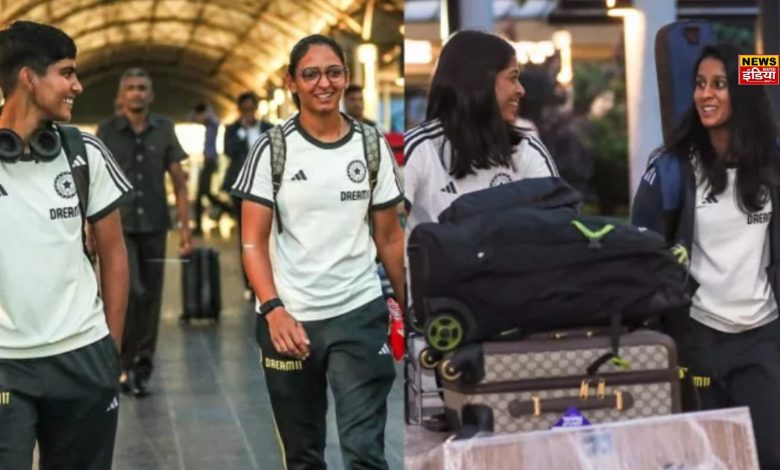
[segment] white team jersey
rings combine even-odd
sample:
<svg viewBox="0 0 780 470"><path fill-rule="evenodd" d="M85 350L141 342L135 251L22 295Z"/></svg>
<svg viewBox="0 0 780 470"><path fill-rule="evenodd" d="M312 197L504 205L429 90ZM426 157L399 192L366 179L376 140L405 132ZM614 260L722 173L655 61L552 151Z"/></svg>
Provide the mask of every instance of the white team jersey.
<svg viewBox="0 0 780 470"><path fill-rule="evenodd" d="M279 234L274 214L270 253L275 287L288 312L300 321L322 320L344 314L382 295L375 259L376 250L367 221L370 203L373 210L395 207L402 199L402 191L391 151L384 138L380 139L380 163L376 188L370 193L363 143L362 128L352 121L349 133L338 142L326 143L318 141L303 130L296 114L283 124L286 148L286 159L282 181L277 200L283 231ZM253 146L232 190L233 195L273 208L272 179L269 136L266 132Z"/></svg>
<svg viewBox="0 0 780 470"><path fill-rule="evenodd" d="M14 163L0 163L0 358L18 359L51 356L71 351L95 342L109 334L94 270L82 250L82 221L76 189L65 153L61 152L55 160L48 162L21 161ZM131 190L131 186L103 144L93 136L83 133L87 156L77 156L75 165L88 159L90 182L87 218L94 222L111 212L118 204L121 196Z"/></svg>
<svg viewBox="0 0 780 470"><path fill-rule="evenodd" d="M746 214L739 208L735 189L736 169L728 169L728 182L724 193L712 195L707 184L699 184L696 193L695 220L690 272L700 285L692 300L691 317L712 328L725 332L736 333L763 325L778 317L777 304L767 277L766 269L770 258L769 225L772 215L771 199L759 212Z"/></svg>
<svg viewBox="0 0 780 470"><path fill-rule="evenodd" d="M406 227L407 238L413 228L420 223L438 221L439 214L461 195L472 192L527 178L559 176L553 160L547 150L541 142L532 136L524 136L521 142L516 146L512 155L515 168L499 167L484 169L476 169L474 173L457 180L449 173L451 162L449 142L445 139L442 126L439 120L432 120L412 129L405 134L404 156L406 161L404 173L405 197L411 207Z"/></svg>

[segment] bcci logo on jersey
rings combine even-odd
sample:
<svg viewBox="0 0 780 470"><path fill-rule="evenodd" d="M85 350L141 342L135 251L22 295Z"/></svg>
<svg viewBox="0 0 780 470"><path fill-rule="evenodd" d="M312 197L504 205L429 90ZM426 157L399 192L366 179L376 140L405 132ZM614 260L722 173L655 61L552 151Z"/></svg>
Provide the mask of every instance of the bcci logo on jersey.
<svg viewBox="0 0 780 470"><path fill-rule="evenodd" d="M505 173L501 172L498 173L492 178L489 186L492 187L499 186L505 184L511 183L512 179L510 175Z"/></svg>
<svg viewBox="0 0 780 470"><path fill-rule="evenodd" d="M739 77L738 79L739 85L776 85L780 84L780 61L777 55L739 55Z"/></svg>
<svg viewBox="0 0 780 470"><path fill-rule="evenodd" d="M367 173L367 169L365 163L359 160L352 160L348 165L347 170L347 174L350 180L355 183L360 183L364 181Z"/></svg>
<svg viewBox="0 0 780 470"><path fill-rule="evenodd" d="M54 183L54 187L58 195L63 198L68 199L74 197L76 194L76 189L74 181L71 172L62 172L55 177Z"/></svg>

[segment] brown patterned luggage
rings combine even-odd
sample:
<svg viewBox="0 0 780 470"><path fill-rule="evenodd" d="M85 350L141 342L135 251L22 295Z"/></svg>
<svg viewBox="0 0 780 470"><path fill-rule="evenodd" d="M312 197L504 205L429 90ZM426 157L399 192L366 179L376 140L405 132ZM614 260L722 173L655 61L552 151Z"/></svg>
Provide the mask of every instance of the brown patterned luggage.
<svg viewBox="0 0 780 470"><path fill-rule="evenodd" d="M439 366L444 388L444 399L448 414L456 429L470 422L491 423L494 432L516 432L549 429L555 425L570 407L575 407L592 424L671 414L681 411L679 372L676 347L671 337L649 330L639 330L620 336L620 360L604 362L596 371L592 365L611 351L610 336L588 332L540 334L520 341L488 342L468 345L445 356Z"/></svg>

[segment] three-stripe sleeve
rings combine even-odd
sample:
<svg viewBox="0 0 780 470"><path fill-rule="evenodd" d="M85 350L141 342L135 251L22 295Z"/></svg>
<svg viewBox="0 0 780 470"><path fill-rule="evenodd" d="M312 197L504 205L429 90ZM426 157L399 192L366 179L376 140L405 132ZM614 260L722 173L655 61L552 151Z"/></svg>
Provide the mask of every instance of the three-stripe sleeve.
<svg viewBox="0 0 780 470"><path fill-rule="evenodd" d="M520 158L526 158L526 155L530 156L535 155L539 161L533 161L521 162L522 165L528 165L529 171L523 177L541 177L550 176L559 177L560 175L553 159L549 152L542 142L530 135L526 135L523 139L527 140L527 145L525 148L530 151L524 153Z"/></svg>
<svg viewBox="0 0 780 470"><path fill-rule="evenodd" d="M273 200L270 140L268 134L264 133L251 147L247 157L231 190L231 195L263 204L269 207L273 207Z"/></svg>
<svg viewBox="0 0 780 470"><path fill-rule="evenodd" d="M91 134L81 133L87 153L86 157L89 167L90 183L88 204L86 217L91 222L97 221L118 207L133 190L132 185L116 162L108 148L97 138ZM80 159L76 158L75 164L79 163Z"/></svg>

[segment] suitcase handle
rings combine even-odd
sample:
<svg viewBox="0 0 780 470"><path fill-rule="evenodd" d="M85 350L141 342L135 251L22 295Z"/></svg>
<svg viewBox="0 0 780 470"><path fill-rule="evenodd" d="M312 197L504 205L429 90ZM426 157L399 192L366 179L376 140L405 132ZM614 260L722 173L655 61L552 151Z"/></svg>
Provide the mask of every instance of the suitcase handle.
<svg viewBox="0 0 780 470"><path fill-rule="evenodd" d="M615 390L612 394L606 395L602 398L591 396L585 399L581 399L577 397L571 397L548 399L541 399L536 395L532 395L531 401L525 401L515 400L509 403L508 410L510 415L515 418L519 418L530 415L538 417L545 413L563 413L572 407L582 410L606 409L611 408L621 412L631 409L634 403L633 395L628 391Z"/></svg>

